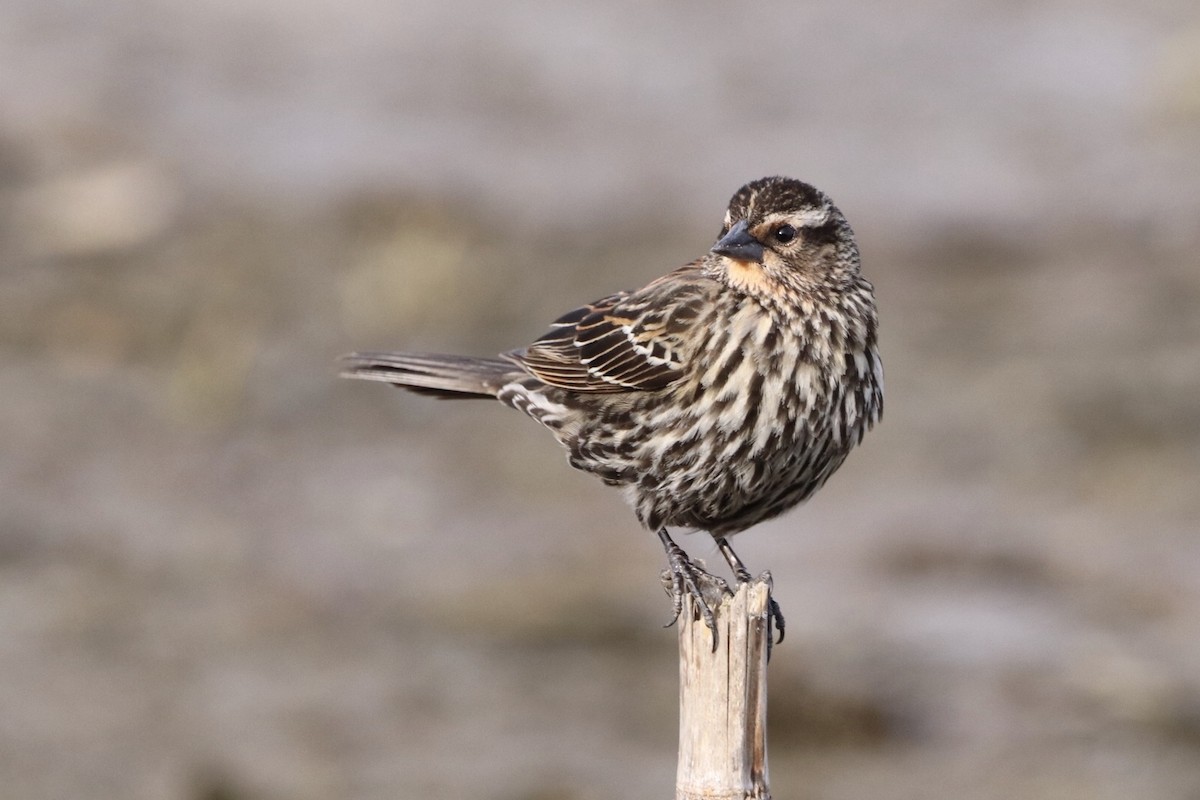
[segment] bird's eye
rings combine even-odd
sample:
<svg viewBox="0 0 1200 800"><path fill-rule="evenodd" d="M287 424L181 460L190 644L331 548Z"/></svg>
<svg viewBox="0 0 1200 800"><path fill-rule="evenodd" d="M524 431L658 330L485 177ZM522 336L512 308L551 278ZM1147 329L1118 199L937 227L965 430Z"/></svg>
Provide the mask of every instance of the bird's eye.
<svg viewBox="0 0 1200 800"><path fill-rule="evenodd" d="M775 229L773 233L774 238L780 243L785 244L790 242L796 237L796 230L792 225L784 224Z"/></svg>

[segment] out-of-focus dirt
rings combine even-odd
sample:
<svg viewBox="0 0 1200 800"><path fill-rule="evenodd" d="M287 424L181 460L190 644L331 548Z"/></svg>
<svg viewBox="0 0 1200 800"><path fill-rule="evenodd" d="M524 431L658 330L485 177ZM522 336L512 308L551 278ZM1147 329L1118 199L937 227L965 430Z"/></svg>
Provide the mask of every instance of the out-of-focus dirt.
<svg viewBox="0 0 1200 800"><path fill-rule="evenodd" d="M884 423L810 505L738 538L751 569L771 568L789 631L771 664L770 757L776 797L1193 798L1200 794L1200 335L1198 65L1175 3L1131 18L1115 9L922 8L900 19L883 4L835 4L805 12L806 50L717 6L595 11L533 4L385 7L181 6L164 0L139 10L117 4L104 18L71 3L14 3L3 11L0 147L0 777L6 796L26 798L588 798L669 796L675 771L675 643L658 577L662 552L610 489L569 469L551 437L498 404L442 403L334 378L339 352L387 347L489 353L523 344L572 304L640 283L704 251L737 182L779 170L814 180L836 197L855 223L881 306L888 396ZM715 44L765 37L738 60ZM711 561L716 551L699 535L684 544Z"/></svg>

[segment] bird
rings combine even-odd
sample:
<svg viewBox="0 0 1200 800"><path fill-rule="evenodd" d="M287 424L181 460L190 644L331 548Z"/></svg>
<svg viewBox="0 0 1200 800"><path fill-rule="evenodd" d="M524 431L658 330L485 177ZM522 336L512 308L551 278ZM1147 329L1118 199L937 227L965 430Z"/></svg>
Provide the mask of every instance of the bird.
<svg viewBox="0 0 1200 800"><path fill-rule="evenodd" d="M863 277L856 237L846 218L827 195L806 182L776 175L749 182L732 195L715 244L701 257L632 291L619 291L564 313L528 346L488 357L402 352L358 352L343 357L343 377L379 381L438 398L492 398L527 415L545 427L567 451L569 464L623 490L641 525L658 536L665 550L675 623L689 594L717 644L714 616L702 589L710 574L673 541L668 528L692 529L709 533L740 585L752 577L729 543L730 537L804 502L822 486L883 415L883 368L878 347L878 317L873 285ZM782 642L785 622L776 601L770 600L767 639L773 621Z"/></svg>

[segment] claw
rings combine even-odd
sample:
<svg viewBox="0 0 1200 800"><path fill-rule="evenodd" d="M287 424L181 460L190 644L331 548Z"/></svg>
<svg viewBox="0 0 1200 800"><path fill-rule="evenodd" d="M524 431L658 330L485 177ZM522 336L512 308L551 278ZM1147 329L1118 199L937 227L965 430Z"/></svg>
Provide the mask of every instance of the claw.
<svg viewBox="0 0 1200 800"><path fill-rule="evenodd" d="M769 597L768 616L769 623L773 620L775 628L778 630L778 638L775 643L782 643L785 635L785 621L781 611L780 607L773 597ZM768 638L770 639L770 633L768 630Z"/></svg>

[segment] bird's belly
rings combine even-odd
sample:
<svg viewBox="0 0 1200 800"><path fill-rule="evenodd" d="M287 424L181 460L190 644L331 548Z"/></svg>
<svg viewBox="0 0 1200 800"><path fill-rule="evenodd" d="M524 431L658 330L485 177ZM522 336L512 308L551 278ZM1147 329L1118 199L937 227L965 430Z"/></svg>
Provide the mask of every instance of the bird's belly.
<svg viewBox="0 0 1200 800"><path fill-rule="evenodd" d="M647 409L631 409L617 421L596 419L575 432L568 445L572 465L601 477L606 483L623 486L642 524L653 529L666 525L703 529L726 536L785 511L811 495L845 457L843 448L819 421L825 415L816 415L817 427L813 427L802 408L765 408L756 404L757 421L752 415L729 425L720 424L720 416L694 406L679 414L680 404L670 403ZM762 422L761 414L776 420L765 434L754 424Z"/></svg>
<svg viewBox="0 0 1200 800"><path fill-rule="evenodd" d="M632 498L639 517L649 527L664 525L703 529L718 535L728 535L780 514L806 499L820 486L845 458L845 449L833 444L825 432L813 432L805 429L802 435L778 436L757 452L740 452L737 444L724 447L697 442L691 447L683 447L641 472L631 488Z"/></svg>

